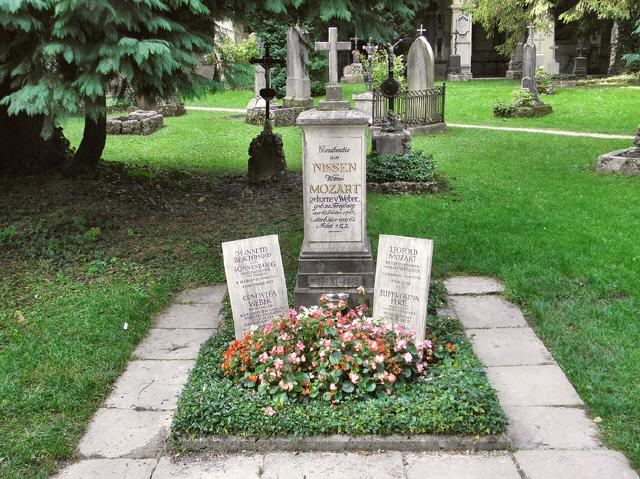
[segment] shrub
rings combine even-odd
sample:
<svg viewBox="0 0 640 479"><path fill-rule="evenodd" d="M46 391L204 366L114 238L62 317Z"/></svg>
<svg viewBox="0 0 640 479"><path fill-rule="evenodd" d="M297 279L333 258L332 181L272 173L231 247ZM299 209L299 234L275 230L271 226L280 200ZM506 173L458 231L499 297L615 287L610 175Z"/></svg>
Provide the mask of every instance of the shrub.
<svg viewBox="0 0 640 479"><path fill-rule="evenodd" d="M505 118L513 116L515 109L514 105L508 102L504 101L499 101L494 104L493 109L493 113L495 117Z"/></svg>
<svg viewBox="0 0 640 479"><path fill-rule="evenodd" d="M552 83L553 75L549 74L545 72L543 67L536 68L535 78L537 91L541 94L545 94L549 95L554 93L553 82Z"/></svg>
<svg viewBox="0 0 640 479"><path fill-rule="evenodd" d="M436 176L438 171L438 166L432 155L426 154L418 150L401 155L382 155L375 153L369 155L367 161L367 180L371 182L390 182L395 181L424 182L433 180Z"/></svg>
<svg viewBox="0 0 640 479"><path fill-rule="evenodd" d="M249 59L258 56L257 38L255 34L251 34L247 39L236 42L231 38L223 33L219 33L214 43L212 53L205 56L205 63L215 66L217 79L225 82L227 86L235 88L252 88L254 80L253 68L249 66Z"/></svg>
<svg viewBox="0 0 640 479"><path fill-rule="evenodd" d="M288 318L278 318L264 327L247 334L243 339L233 341L223 355L222 370L237 383L282 402L301 401L317 398L334 404L348 398L383 397L391 395L394 389L403 384L418 381L435 356L431 339L415 342L415 333L403 330L401 325L391 329L364 314L364 306L348 311L343 300L336 304L327 301L325 296L320 307L303 308L299 314L292 310ZM448 346L453 351L453 343Z"/></svg>
<svg viewBox="0 0 640 479"><path fill-rule="evenodd" d="M373 64L373 85L375 88L379 88L384 80L388 77L388 53L385 49L381 48L374 53ZM394 61L394 76L400 83L402 88L406 88L405 69L405 65L401 55L396 55ZM369 62L366 55L362 55L361 59L366 79L368 76Z"/></svg>

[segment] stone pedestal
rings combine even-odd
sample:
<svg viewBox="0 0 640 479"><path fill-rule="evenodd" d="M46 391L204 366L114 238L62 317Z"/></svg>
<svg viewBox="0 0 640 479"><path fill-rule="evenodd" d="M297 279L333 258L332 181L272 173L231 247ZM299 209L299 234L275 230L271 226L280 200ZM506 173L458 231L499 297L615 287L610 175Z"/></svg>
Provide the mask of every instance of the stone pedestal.
<svg viewBox="0 0 640 479"><path fill-rule="evenodd" d="M372 304L375 269L366 228L366 133L369 117L359 110L330 109L336 102L341 109L341 100L331 99L320 104L319 109L307 110L298 117L297 123L303 130L304 241L301 250L295 296L295 306L319 304L320 295L327 294L345 293L349 295L349 301L353 306L358 299L357 289L363 285L368 302ZM335 98L336 92L327 91L327 98Z"/></svg>
<svg viewBox="0 0 640 479"><path fill-rule="evenodd" d="M373 92L369 91L358 95L354 94L353 93L352 98L354 102L355 109L359 110L363 112L368 115L369 119L372 120L373 116Z"/></svg>
<svg viewBox="0 0 640 479"><path fill-rule="evenodd" d="M372 135L373 151L382 155L403 155L411 150L411 133L405 129L401 131L393 132L384 131L378 128L379 129L372 129Z"/></svg>
<svg viewBox="0 0 640 479"><path fill-rule="evenodd" d="M248 174L248 180L250 184L258 185L273 181L278 181L284 179L286 172L286 164L281 134L273 133L271 123L267 122L262 132L252 140L249 149Z"/></svg>
<svg viewBox="0 0 640 479"><path fill-rule="evenodd" d="M588 59L582 56L574 57L574 62L573 75L587 75L588 71Z"/></svg>
<svg viewBox="0 0 640 479"><path fill-rule="evenodd" d="M459 55L451 55L449 58L448 70L448 74L451 75L459 75L461 72L461 60Z"/></svg>

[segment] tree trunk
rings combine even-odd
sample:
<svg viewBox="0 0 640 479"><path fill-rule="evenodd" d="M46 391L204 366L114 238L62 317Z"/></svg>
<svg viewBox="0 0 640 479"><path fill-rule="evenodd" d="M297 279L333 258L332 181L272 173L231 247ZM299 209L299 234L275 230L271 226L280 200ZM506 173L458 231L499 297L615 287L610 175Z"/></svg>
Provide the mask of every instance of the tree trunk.
<svg viewBox="0 0 640 479"><path fill-rule="evenodd" d="M103 96L98 99L98 104L105 108L104 112L94 119L87 115L85 117L85 122L82 140L72 159L65 166L65 174L69 176L75 176L93 171L99 162L105 146L106 140L106 97Z"/></svg>
<svg viewBox="0 0 640 479"><path fill-rule="evenodd" d="M0 105L0 144L2 148L0 155L0 176L16 176L42 174L61 167L70 155L69 145L60 128L56 128L50 138L46 139L42 138L41 133L44 120L44 116L29 116L23 113L16 115L9 116L6 107ZM11 93L9 81L0 83L0 99Z"/></svg>

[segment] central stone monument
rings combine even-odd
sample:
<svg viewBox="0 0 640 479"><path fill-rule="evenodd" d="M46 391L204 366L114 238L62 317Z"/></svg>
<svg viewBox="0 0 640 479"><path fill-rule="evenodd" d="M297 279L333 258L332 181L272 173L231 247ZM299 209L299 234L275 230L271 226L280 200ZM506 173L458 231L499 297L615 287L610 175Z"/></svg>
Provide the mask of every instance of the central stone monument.
<svg viewBox="0 0 640 479"><path fill-rule="evenodd" d="M370 243L366 230L366 132L368 125L368 115L358 110L351 110L347 101L343 101L337 73L337 51L340 47L337 28L329 28L329 42L316 43L316 49L329 49L329 72L330 82L327 88L327 101L321 102L318 108L303 112L296 121L303 131L304 239L300 255L295 297L296 306L318 304L322 294L341 294L352 306L358 299L357 288L364 286L368 302L372 305L375 270Z"/></svg>

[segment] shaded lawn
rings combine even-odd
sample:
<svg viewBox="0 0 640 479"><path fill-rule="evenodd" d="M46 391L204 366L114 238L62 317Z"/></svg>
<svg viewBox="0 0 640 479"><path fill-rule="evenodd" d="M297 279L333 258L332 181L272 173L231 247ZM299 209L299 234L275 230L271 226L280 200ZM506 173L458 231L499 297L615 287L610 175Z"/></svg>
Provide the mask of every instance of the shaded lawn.
<svg viewBox="0 0 640 479"><path fill-rule="evenodd" d="M556 94L551 96L542 96L543 101L552 105L554 110L552 114L544 117L536 118L505 119L493 118L492 113L493 104L499 100L510 100L512 91L520 85L516 80L478 80L469 82L447 82L445 115L447 122L486 125L555 129L591 132L632 135L640 122L640 88L634 87L603 86L556 89ZM225 91L188 103L192 105L245 108L253 93L247 91L243 97L238 91ZM360 93L366 90L365 84L353 85L345 84L343 88L343 99L351 99L352 93Z"/></svg>

